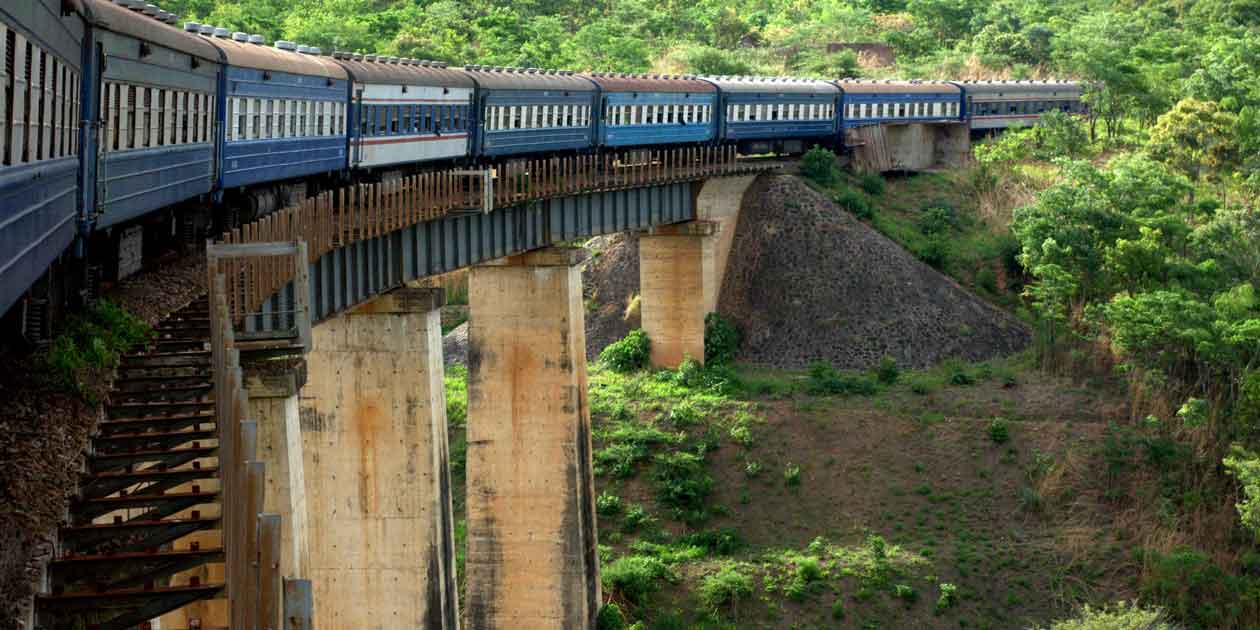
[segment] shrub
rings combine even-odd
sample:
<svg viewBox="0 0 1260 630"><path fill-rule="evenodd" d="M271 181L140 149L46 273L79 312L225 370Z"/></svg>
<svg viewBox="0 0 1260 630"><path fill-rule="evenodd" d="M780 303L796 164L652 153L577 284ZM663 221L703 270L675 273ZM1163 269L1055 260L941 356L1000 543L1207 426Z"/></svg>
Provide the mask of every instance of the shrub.
<svg viewBox="0 0 1260 630"><path fill-rule="evenodd" d="M758 476L762 470L762 466L760 462L754 460L750 460L745 463L745 475L750 478Z"/></svg>
<svg viewBox="0 0 1260 630"><path fill-rule="evenodd" d="M652 519L647 513L645 509L642 505L635 504L628 507L625 512L622 523L622 529L627 532L631 532L650 522Z"/></svg>
<svg viewBox="0 0 1260 630"><path fill-rule="evenodd" d="M983 267L976 272L975 277L975 285L991 293L997 293L998 289L997 284L997 278L995 272L991 269L987 267Z"/></svg>
<svg viewBox="0 0 1260 630"><path fill-rule="evenodd" d="M951 360L946 365L946 370L950 384L958 386L966 386L973 385L976 381L975 376L970 373L962 362L955 360Z"/></svg>
<svg viewBox="0 0 1260 630"><path fill-rule="evenodd" d="M731 439L735 442L747 448L750 448L755 445L755 439L749 426L745 424L736 424L730 428L729 433Z"/></svg>
<svg viewBox="0 0 1260 630"><path fill-rule="evenodd" d="M724 528L716 530L708 530L686 535L680 538L679 542L683 545L703 548L706 552L721 555L730 555L742 549L746 544L737 530L729 528Z"/></svg>
<svg viewBox="0 0 1260 630"><path fill-rule="evenodd" d="M1142 607L1135 603L1120 602L1116 605L1102 608L1093 608L1087 605L1073 618L1056 622L1047 628L1040 628L1037 630L1176 630L1176 626L1168 621L1160 609Z"/></svg>
<svg viewBox="0 0 1260 630"><path fill-rule="evenodd" d="M617 514L621 511L622 507L620 498L616 495L603 492L596 498L596 507L597 513L603 516L613 516Z"/></svg>
<svg viewBox="0 0 1260 630"><path fill-rule="evenodd" d="M860 181L860 186L864 192L872 196L879 196L883 194L885 190L885 181L881 175L877 173L868 173L861 176Z"/></svg>
<svg viewBox="0 0 1260 630"><path fill-rule="evenodd" d="M705 471L703 456L685 452L659 453L655 458L655 468L653 474L658 498L664 506L680 510L693 511L701 511L712 490L713 480Z"/></svg>
<svg viewBox="0 0 1260 630"><path fill-rule="evenodd" d="M701 415L694 405L687 401L682 401L671 407L667 415L667 419L676 427L685 427L695 425L701 421Z"/></svg>
<svg viewBox="0 0 1260 630"><path fill-rule="evenodd" d="M936 603L936 611L939 613L953 607L957 602L957 586L951 583L940 583L939 588L940 594Z"/></svg>
<svg viewBox="0 0 1260 630"><path fill-rule="evenodd" d="M861 395L872 395L878 392L878 384L868 376L860 374L843 373L835 369L830 363L823 361L817 361L810 365L808 376L808 388L811 393L818 394Z"/></svg>
<svg viewBox="0 0 1260 630"><path fill-rule="evenodd" d="M838 205L852 213L858 218L869 220L873 218L875 214L874 208L864 196L856 191L851 189L845 189L834 196L833 201Z"/></svg>
<svg viewBox="0 0 1260 630"><path fill-rule="evenodd" d="M904 601L908 604L917 600L918 595L916 590L912 586L904 584L896 584L893 590L893 594L895 597Z"/></svg>
<svg viewBox="0 0 1260 630"><path fill-rule="evenodd" d="M936 269L943 269L949 259L950 253L949 245L946 240L938 235L933 235L926 243L919 247L916 253L922 262Z"/></svg>
<svg viewBox="0 0 1260 630"><path fill-rule="evenodd" d="M800 485L802 472L800 466L792 463L788 463L785 468L784 475L786 485L790 487L797 487Z"/></svg>
<svg viewBox="0 0 1260 630"><path fill-rule="evenodd" d="M943 205L925 208L922 212L919 219L919 228L922 233L930 236L946 234L957 226L956 216L952 208Z"/></svg>
<svg viewBox="0 0 1260 630"><path fill-rule="evenodd" d="M743 337L739 330L730 320L718 313L714 312L706 315L705 320L705 363L710 366L730 364L734 361Z"/></svg>
<svg viewBox="0 0 1260 630"><path fill-rule="evenodd" d="M703 604L715 613L719 613L724 609L729 609L731 618L738 619L738 606L741 601L750 598L753 593L753 582L750 576L744 574L737 565L732 564L724 566L714 573L705 577L700 585L699 592L700 598Z"/></svg>
<svg viewBox="0 0 1260 630"><path fill-rule="evenodd" d="M645 332L640 329L636 329L631 331L622 339L606 347L600 354L600 361L615 371L622 373L628 373L641 369L647 365L650 357L650 341Z"/></svg>
<svg viewBox="0 0 1260 630"><path fill-rule="evenodd" d="M43 361L47 374L53 383L69 390L82 392L80 385L81 371L88 369L108 369L115 366L121 354L148 341L152 334L151 328L144 322L118 306L106 301L99 301L82 314L69 318L62 333L55 339Z"/></svg>
<svg viewBox="0 0 1260 630"><path fill-rule="evenodd" d="M620 558L601 568L601 577L605 587L619 594L628 601L635 603L643 603L649 595L660 589L660 581L671 578L671 574L667 566L660 560L654 557L642 555L632 555Z"/></svg>
<svg viewBox="0 0 1260 630"><path fill-rule="evenodd" d="M891 385L896 383L901 375L895 359L889 356L883 356L876 369L876 377L879 382L886 385Z"/></svg>
<svg viewBox="0 0 1260 630"><path fill-rule="evenodd" d="M837 171L835 161L835 153L816 145L804 153L800 162L800 173L806 178L821 186L826 187L832 185L836 179Z"/></svg>
<svg viewBox="0 0 1260 630"><path fill-rule="evenodd" d="M596 626L597 630L623 630L627 627L624 616L618 605L614 602L610 602L601 608L598 614Z"/></svg>
<svg viewBox="0 0 1260 630"><path fill-rule="evenodd" d="M1008 442L1010 438L1009 427L1009 423L1003 418L998 417L991 420L987 428L987 432L990 440L997 444L1002 444Z"/></svg>

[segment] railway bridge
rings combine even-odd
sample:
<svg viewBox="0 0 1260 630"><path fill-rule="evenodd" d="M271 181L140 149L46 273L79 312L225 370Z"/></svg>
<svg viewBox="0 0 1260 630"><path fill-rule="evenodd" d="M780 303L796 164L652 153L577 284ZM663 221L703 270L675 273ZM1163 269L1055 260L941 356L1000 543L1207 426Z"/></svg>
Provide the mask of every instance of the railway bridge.
<svg viewBox="0 0 1260 630"><path fill-rule="evenodd" d="M507 162L490 171L451 170L331 191L229 232L207 246L209 344L213 392L198 400L209 408L186 432L160 442L161 450L180 454L214 444L213 460L203 467L215 481L215 503L187 495L205 491L187 478L165 486L165 496L184 498L148 526L165 529L171 551L203 552L198 563L168 564L166 587L98 589L90 601L63 602L53 593L40 602L48 614L94 606L129 611L98 627L128 627L141 617L162 615L162 627L278 627L361 628L457 628L459 615L440 317L443 290L421 286L425 277L470 267L467 483L466 618L471 628L592 628L601 602L591 460L581 265L587 253L571 243L609 232L641 230L642 320L652 340L652 364L675 367L685 356L703 359L704 316L713 311L743 192L769 165L737 161L734 151L699 148ZM182 531L179 524L210 517L215 525ZM169 409L146 420L167 422Z"/></svg>

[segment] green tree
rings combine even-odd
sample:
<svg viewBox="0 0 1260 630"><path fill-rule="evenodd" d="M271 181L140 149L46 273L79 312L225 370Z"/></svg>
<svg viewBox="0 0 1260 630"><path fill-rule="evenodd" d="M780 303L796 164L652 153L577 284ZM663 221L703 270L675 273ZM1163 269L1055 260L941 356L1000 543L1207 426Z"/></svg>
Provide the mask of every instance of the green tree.
<svg viewBox="0 0 1260 630"><path fill-rule="evenodd" d="M1238 145L1233 135L1237 121L1235 116L1223 111L1213 102L1188 98L1181 101L1170 111L1159 118L1151 132L1146 148L1151 155L1190 177L1197 182L1207 173L1213 176L1229 172L1235 167L1238 157Z"/></svg>
<svg viewBox="0 0 1260 630"><path fill-rule="evenodd" d="M583 26L571 40L569 52L578 67L583 70L600 71L642 72L647 70L650 64L649 51L644 41L633 34L627 26L611 19L602 19Z"/></svg>

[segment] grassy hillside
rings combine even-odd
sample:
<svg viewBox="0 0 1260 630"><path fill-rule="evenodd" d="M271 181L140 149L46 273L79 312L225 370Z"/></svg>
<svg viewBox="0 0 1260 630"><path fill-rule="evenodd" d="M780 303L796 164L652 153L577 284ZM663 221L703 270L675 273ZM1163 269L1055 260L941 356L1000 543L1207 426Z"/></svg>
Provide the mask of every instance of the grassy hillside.
<svg viewBox="0 0 1260 630"><path fill-rule="evenodd" d="M1068 614L1082 601L1108 601L1131 594L1131 583L1121 569L1129 564L1099 498L1103 489L1068 485L1107 465L1101 445L1109 418L1120 412L1115 389L1081 387L1031 368L1027 357L984 364L951 363L933 371L900 374L890 365L877 374L706 371L686 366L676 371L618 373L600 365L592 368L590 388L597 478L600 547L605 594L629 623L643 622L645 628L788 628L1021 627ZM448 378L457 482L461 482L463 373L454 369ZM836 388L837 379L862 386Z"/></svg>

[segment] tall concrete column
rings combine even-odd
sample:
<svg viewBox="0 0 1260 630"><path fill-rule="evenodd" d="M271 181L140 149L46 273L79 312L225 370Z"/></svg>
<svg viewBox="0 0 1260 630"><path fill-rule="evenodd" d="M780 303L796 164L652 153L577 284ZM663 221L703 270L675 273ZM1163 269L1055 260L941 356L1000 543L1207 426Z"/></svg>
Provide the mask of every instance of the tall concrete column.
<svg viewBox="0 0 1260 630"><path fill-rule="evenodd" d="M651 362L654 367L676 368L686 356L702 363L704 359L704 317L716 309L719 275L716 257L718 224L709 220L656 227L640 238L640 308L642 325L651 342Z"/></svg>
<svg viewBox="0 0 1260 630"><path fill-rule="evenodd" d="M314 326L313 349L307 356L307 382L300 393L300 414L309 533L309 565L305 572L313 584L317 626L320 630L407 628L454 630L458 627L452 514L439 309L445 299L440 289L404 289L385 295L355 310Z"/></svg>
<svg viewBox="0 0 1260 630"><path fill-rule="evenodd" d="M593 628L600 601L585 352L584 311L580 266L586 252L573 249L547 249L473 268L470 275L468 446L467 469L468 482L467 619L472 630L570 630Z"/></svg>
<svg viewBox="0 0 1260 630"><path fill-rule="evenodd" d="M249 417L256 421L258 435L257 458L267 465L263 511L280 515L282 532L281 572L284 577L305 578L309 562L309 513L307 508L302 438L300 426L299 393L305 379L305 361L281 360L245 364L245 385L249 400Z"/></svg>

